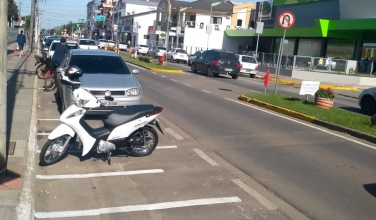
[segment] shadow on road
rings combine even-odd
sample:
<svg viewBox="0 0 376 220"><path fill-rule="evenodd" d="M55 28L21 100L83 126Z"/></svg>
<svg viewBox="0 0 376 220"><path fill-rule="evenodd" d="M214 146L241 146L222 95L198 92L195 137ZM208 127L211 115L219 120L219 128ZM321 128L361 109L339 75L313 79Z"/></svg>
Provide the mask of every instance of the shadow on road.
<svg viewBox="0 0 376 220"><path fill-rule="evenodd" d="M372 183L374 184L367 184L363 185L364 189L370 194L375 197L376 197L376 183Z"/></svg>
<svg viewBox="0 0 376 220"><path fill-rule="evenodd" d="M7 51L7 55L11 54L15 51L12 50L9 50L9 48Z"/></svg>

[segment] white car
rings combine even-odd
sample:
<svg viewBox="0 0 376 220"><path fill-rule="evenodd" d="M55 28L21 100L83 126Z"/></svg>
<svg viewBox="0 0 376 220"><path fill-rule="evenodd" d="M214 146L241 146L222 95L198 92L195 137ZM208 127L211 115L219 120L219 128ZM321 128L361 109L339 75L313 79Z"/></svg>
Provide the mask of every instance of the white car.
<svg viewBox="0 0 376 220"><path fill-rule="evenodd" d="M60 40L57 40L52 42L48 51L47 57L52 57L55 51L56 45L59 44L60 44ZM79 46L77 42L73 41L66 41L65 47L66 45L68 48L68 50L73 49L79 49Z"/></svg>
<svg viewBox="0 0 376 220"><path fill-rule="evenodd" d="M147 55L155 58L158 57L162 56L166 53L166 49L165 47L157 46L153 46L148 50Z"/></svg>
<svg viewBox="0 0 376 220"><path fill-rule="evenodd" d="M101 38L98 42L98 45L97 45L99 49L101 49L105 47L106 46L108 46L108 40L102 39Z"/></svg>
<svg viewBox="0 0 376 220"><path fill-rule="evenodd" d="M168 51L166 56L168 61L169 59L173 61L178 62L188 63L188 56L186 51L180 48L175 48L169 51Z"/></svg>
<svg viewBox="0 0 376 220"><path fill-rule="evenodd" d="M115 47L115 42L110 40L108 40L108 46L111 47Z"/></svg>
<svg viewBox="0 0 376 220"><path fill-rule="evenodd" d="M196 51L193 55L189 57L189 58L187 63L189 67L195 59L201 55L204 51Z"/></svg>
<svg viewBox="0 0 376 220"><path fill-rule="evenodd" d="M128 49L126 48L128 48L126 43L124 42L120 42L119 45L119 50L124 51Z"/></svg>
<svg viewBox="0 0 376 220"><path fill-rule="evenodd" d="M79 49L98 49L97 45L96 45L94 40L88 39L79 39L78 46L79 44Z"/></svg>
<svg viewBox="0 0 376 220"><path fill-rule="evenodd" d="M146 55L148 53L149 47L146 45L139 45L135 48L137 48L137 53L140 55Z"/></svg>
<svg viewBox="0 0 376 220"><path fill-rule="evenodd" d="M241 65L240 73L245 74L249 74L251 78L254 78L258 71L258 64L257 59L253 56L246 55L242 55L236 54L236 56L238 59Z"/></svg>

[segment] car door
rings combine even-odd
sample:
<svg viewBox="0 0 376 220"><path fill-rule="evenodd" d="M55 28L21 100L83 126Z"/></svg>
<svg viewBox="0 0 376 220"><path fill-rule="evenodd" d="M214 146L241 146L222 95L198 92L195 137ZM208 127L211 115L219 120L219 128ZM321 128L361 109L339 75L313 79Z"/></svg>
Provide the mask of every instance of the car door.
<svg viewBox="0 0 376 220"><path fill-rule="evenodd" d="M204 64L206 56L207 56L209 52L207 51L206 51L203 53L195 60L196 68L199 71L206 71L206 69L204 67L205 64Z"/></svg>

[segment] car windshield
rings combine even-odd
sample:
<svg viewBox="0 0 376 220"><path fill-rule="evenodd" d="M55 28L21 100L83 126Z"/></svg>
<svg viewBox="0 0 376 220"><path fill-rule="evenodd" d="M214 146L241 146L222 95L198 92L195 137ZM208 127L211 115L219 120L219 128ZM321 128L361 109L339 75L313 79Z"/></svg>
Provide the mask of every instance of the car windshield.
<svg viewBox="0 0 376 220"><path fill-rule="evenodd" d="M162 50L166 50L166 48L164 47L158 47L158 49Z"/></svg>
<svg viewBox="0 0 376 220"><path fill-rule="evenodd" d="M246 56L242 56L242 58L241 62L250 63L256 64L257 63L255 58L253 57Z"/></svg>
<svg viewBox="0 0 376 220"><path fill-rule="evenodd" d="M234 53L222 52L220 54L219 52L218 59L226 59L230 60L233 59L237 60L237 59Z"/></svg>
<svg viewBox="0 0 376 220"><path fill-rule="evenodd" d="M178 49L180 50L176 50L176 53L186 54L188 53L184 50Z"/></svg>
<svg viewBox="0 0 376 220"><path fill-rule="evenodd" d="M120 56L113 56L93 55L73 55L71 58L69 65L70 66L76 65L78 67L82 70L84 74L131 74L129 70Z"/></svg>
<svg viewBox="0 0 376 220"><path fill-rule="evenodd" d="M80 40L79 43L81 45L95 45L95 42L91 40Z"/></svg>
<svg viewBox="0 0 376 220"><path fill-rule="evenodd" d="M78 44L76 43L66 43L66 45L68 48L69 49L78 49Z"/></svg>

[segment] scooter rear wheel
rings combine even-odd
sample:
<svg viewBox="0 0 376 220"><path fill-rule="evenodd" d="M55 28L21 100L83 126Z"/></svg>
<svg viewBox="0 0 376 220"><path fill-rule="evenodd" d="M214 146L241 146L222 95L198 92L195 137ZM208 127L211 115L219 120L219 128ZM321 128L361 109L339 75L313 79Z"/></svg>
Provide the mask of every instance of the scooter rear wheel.
<svg viewBox="0 0 376 220"><path fill-rule="evenodd" d="M45 67L46 65L44 64L42 64L36 68L36 72L37 76L41 79L45 79Z"/></svg>
<svg viewBox="0 0 376 220"><path fill-rule="evenodd" d="M158 141L158 135L155 129L151 127L147 126L146 126L142 129L144 130L145 142L143 146L131 144L129 152L131 156L138 157L142 157L150 155L155 149L157 147ZM140 138L142 132L138 132L131 138L135 139Z"/></svg>
<svg viewBox="0 0 376 220"><path fill-rule="evenodd" d="M48 166L58 162L60 160L66 155L67 150L69 147L70 143L69 142L65 149L63 149L63 146L65 142L69 137L69 135L64 135L52 140L48 140L43 147L40 153L40 161L39 165L42 166Z"/></svg>

